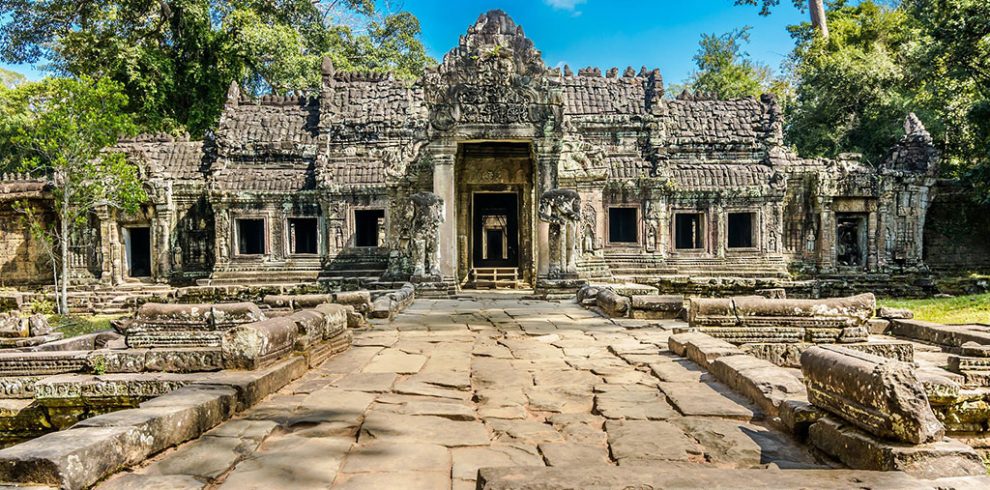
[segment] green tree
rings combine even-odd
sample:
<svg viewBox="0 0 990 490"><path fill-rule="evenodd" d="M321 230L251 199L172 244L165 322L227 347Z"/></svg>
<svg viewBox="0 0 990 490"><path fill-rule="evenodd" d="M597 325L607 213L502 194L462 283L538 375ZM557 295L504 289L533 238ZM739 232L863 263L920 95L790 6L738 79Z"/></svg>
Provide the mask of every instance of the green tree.
<svg viewBox="0 0 990 490"><path fill-rule="evenodd" d="M809 0L806 2L803 0L793 0L794 6L802 11L806 10L810 12L810 17L813 27L825 38L829 37L829 32L828 23L824 0ZM735 0L735 5L748 5L761 7L760 14L765 16L770 14L773 8L780 4L780 0Z"/></svg>
<svg viewBox="0 0 990 490"><path fill-rule="evenodd" d="M924 109L916 103L913 62L918 46L917 40L922 34L904 10L880 5L870 0L866 0L854 6L842 5L829 11L831 34L827 39L816 35L813 27L808 24L792 27L791 32L797 43L790 60L796 87L796 100L788 115L787 138L803 154L832 156L844 152L862 152L869 162L877 162L902 133L902 122L908 113L916 111L931 129L936 126Z"/></svg>
<svg viewBox="0 0 990 490"><path fill-rule="evenodd" d="M935 123L933 133L943 150L948 171L965 178L981 189L982 198L990 204L990 3L982 0L904 0L903 9L914 21L924 35L920 40L911 69L915 75L916 103L925 107L930 119Z"/></svg>
<svg viewBox="0 0 990 490"><path fill-rule="evenodd" d="M257 94L268 92L312 91L318 89L320 59L329 55L339 70L395 71L399 78L419 77L429 60L419 39L420 27L414 15L380 11L373 0L159 0L94 0L82 2L71 0L0 0L0 11L10 12L0 23L0 60L18 63L48 60L56 73L77 76L108 77L123 84L128 100L127 110L137 115L137 122L146 130L188 131L199 136L216 125L230 81L235 79L248 91Z"/></svg>
<svg viewBox="0 0 990 490"><path fill-rule="evenodd" d="M0 113L17 113L26 115L11 137L12 144L22 150L21 171L44 177L50 182L57 223L47 223L28 211L26 215L32 230L51 248L59 313L68 314L67 289L69 285L68 262L70 242L75 230L86 225L91 214L98 209L107 208L126 213L136 211L147 198L138 176L137 168L127 161L124 154L109 150L121 137L134 134L137 129L130 116L122 110L128 102L120 84L108 79L93 80L83 76L79 78L49 78L40 82L24 84L9 92L1 99Z"/></svg>
<svg viewBox="0 0 990 490"><path fill-rule="evenodd" d="M685 85L695 91L712 93L721 98L727 99L761 95L774 83L770 67L752 61L743 49L744 44L749 42L749 26L722 35L710 34L703 34L699 44L699 50L693 58L697 67Z"/></svg>

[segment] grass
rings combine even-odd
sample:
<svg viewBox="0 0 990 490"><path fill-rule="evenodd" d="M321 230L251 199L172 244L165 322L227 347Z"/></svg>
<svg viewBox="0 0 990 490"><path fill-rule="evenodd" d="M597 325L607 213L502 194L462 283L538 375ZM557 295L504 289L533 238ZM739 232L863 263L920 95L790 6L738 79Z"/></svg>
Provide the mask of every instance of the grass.
<svg viewBox="0 0 990 490"><path fill-rule="evenodd" d="M911 300L893 299L879 300L878 303L882 306L910 309L916 319L946 324L990 323L990 293L942 298L916 299Z"/></svg>
<svg viewBox="0 0 990 490"><path fill-rule="evenodd" d="M54 326L56 330L63 333L65 338L75 337L99 331L111 329L111 321L124 317L126 315L73 315L65 316L53 315L49 317L49 322Z"/></svg>

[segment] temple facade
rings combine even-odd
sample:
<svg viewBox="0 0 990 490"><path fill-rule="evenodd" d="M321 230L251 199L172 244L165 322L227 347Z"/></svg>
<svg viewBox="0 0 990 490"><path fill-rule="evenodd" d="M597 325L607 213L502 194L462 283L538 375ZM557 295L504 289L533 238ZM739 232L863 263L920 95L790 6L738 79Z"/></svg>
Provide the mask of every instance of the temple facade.
<svg viewBox="0 0 990 490"><path fill-rule="evenodd" d="M922 123L912 115L905 121L905 135L877 166L867 166L854 154L834 160L800 158L783 144L781 109L772 96L721 101L702 93L667 97L659 70L549 68L521 28L499 10L483 14L435 69L413 83L382 74L341 73L325 60L320 94L249 98L232 83L218 127L204 142L150 135L118 145L140 169L151 199L137 216L102 211L73 236L71 264L75 282L115 285L131 281L212 284L328 281L338 283L411 280L425 288L445 289L493 285L529 287L587 281L633 280L647 283L674 276L755 278L848 277L927 273L931 261L926 220L937 186L938 155ZM6 176L0 191L2 283L7 286L47 283L51 269L10 206L16 199L45 207L45 186L18 176ZM986 248L975 252L968 265L990 266Z"/></svg>

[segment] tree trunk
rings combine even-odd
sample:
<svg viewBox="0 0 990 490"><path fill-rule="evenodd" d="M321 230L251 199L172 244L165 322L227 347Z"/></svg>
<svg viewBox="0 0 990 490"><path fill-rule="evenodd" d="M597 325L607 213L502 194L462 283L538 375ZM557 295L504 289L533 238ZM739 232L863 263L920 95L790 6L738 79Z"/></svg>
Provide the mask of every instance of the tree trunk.
<svg viewBox="0 0 990 490"><path fill-rule="evenodd" d="M820 33L823 38L828 38L829 34L824 4L824 0L809 0L809 8L811 15L811 20L813 25Z"/></svg>
<svg viewBox="0 0 990 490"><path fill-rule="evenodd" d="M61 315L69 315L69 309L67 299L67 293L69 261L69 216L67 203L63 203L60 227L61 231L60 236L61 274L61 290L58 294L59 311Z"/></svg>

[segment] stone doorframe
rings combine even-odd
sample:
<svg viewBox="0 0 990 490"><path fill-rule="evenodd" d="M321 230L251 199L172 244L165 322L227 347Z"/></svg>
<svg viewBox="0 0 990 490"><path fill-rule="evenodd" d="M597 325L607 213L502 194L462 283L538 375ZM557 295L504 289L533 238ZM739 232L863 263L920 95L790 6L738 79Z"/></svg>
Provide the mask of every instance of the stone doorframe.
<svg viewBox="0 0 990 490"><path fill-rule="evenodd" d="M524 199L520 199L520 213L531 213L531 263L525 266L532 285L541 277L545 277L548 271L549 243L549 226L537 218L537 197L547 190L555 188L557 179L557 161L559 154L550 138L535 137L536 128L529 125L513 125L499 128L454 128L446 137L434 139L424 148L423 155L433 163L433 192L444 200L444 219L439 231L440 267L444 282L451 284L460 284L459 260L462 248L469 254L469 244L458 244L458 187L457 174L459 145L465 143L528 142L531 146L531 199L528 209L524 208Z"/></svg>

